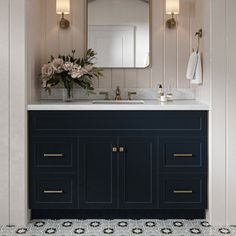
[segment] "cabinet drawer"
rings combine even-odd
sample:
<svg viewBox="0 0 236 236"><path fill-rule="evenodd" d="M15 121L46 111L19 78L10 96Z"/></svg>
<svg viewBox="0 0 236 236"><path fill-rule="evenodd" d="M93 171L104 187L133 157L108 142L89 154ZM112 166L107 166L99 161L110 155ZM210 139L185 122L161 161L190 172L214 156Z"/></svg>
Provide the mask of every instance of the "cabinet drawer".
<svg viewBox="0 0 236 236"><path fill-rule="evenodd" d="M57 175L46 174L40 175L32 176L31 183L30 201L30 205L31 209L74 209L76 206L76 194L77 196L76 189L77 189L76 182L76 178L72 175Z"/></svg>
<svg viewBox="0 0 236 236"><path fill-rule="evenodd" d="M76 156L76 139L64 137L41 137L39 138L33 138L30 151L30 159L33 166L33 167L38 168L56 167L71 168L75 165L74 160L77 159L72 157Z"/></svg>
<svg viewBox="0 0 236 236"><path fill-rule="evenodd" d="M207 177L199 175L179 175L176 174L172 175L162 175L160 179L160 207L163 209L206 209L207 205Z"/></svg>
<svg viewBox="0 0 236 236"><path fill-rule="evenodd" d="M207 171L207 138L197 137L196 138L192 137L171 137L167 138L162 138L160 141L160 164L161 170L165 172L168 171L172 171L176 172L186 170L191 171L197 171L202 172Z"/></svg>
<svg viewBox="0 0 236 236"><path fill-rule="evenodd" d="M144 111L92 111L53 111L49 112L37 111L33 111L29 112L30 128L31 132L35 133L38 132L49 132L53 131L60 132L72 131L101 130L140 130L163 131L188 131L200 133L207 133L207 112L195 111L188 112L184 111L167 111Z"/></svg>

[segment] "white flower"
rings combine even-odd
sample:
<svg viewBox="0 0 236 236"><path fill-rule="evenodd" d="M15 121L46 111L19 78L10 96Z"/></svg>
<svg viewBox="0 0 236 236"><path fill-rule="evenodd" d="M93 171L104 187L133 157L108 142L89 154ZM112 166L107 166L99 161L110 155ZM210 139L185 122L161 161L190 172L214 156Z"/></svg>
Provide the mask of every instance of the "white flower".
<svg viewBox="0 0 236 236"><path fill-rule="evenodd" d="M71 62L67 62L63 65L63 69L66 71L71 71L73 68L74 64Z"/></svg>
<svg viewBox="0 0 236 236"><path fill-rule="evenodd" d="M51 63L43 65L41 72L43 77L46 78L50 78L54 73L53 67Z"/></svg>
<svg viewBox="0 0 236 236"><path fill-rule="evenodd" d="M57 58L53 60L52 63L53 68L56 73L61 73L63 70L64 63L63 59Z"/></svg>
<svg viewBox="0 0 236 236"><path fill-rule="evenodd" d="M71 77L75 79L75 78L79 78L86 74L88 74L88 71L80 66L76 65L74 65L74 66L70 74L71 74Z"/></svg>

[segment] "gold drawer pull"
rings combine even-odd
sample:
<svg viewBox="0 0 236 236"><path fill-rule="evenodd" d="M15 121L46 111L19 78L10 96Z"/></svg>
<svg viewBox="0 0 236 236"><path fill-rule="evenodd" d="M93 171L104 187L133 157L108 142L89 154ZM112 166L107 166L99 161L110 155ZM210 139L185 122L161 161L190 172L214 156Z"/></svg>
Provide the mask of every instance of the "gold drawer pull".
<svg viewBox="0 0 236 236"><path fill-rule="evenodd" d="M113 153L117 153L118 152L118 148L117 147L113 147L112 150Z"/></svg>
<svg viewBox="0 0 236 236"><path fill-rule="evenodd" d="M174 157L193 157L193 154L173 154Z"/></svg>
<svg viewBox="0 0 236 236"><path fill-rule="evenodd" d="M44 190L43 193L46 194L62 194L65 192L62 190Z"/></svg>
<svg viewBox="0 0 236 236"><path fill-rule="evenodd" d="M44 154L44 157L63 157L65 155L61 154Z"/></svg>
<svg viewBox="0 0 236 236"><path fill-rule="evenodd" d="M173 193L176 194L193 194L193 191L191 190L174 190Z"/></svg>

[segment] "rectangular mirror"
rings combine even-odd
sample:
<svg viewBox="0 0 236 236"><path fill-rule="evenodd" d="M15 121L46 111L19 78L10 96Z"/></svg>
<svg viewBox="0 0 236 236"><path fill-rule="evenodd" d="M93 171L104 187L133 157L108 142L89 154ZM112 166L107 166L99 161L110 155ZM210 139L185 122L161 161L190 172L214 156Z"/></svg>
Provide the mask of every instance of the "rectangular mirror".
<svg viewBox="0 0 236 236"><path fill-rule="evenodd" d="M150 14L151 4L150 0L87 0L87 32L87 48L93 48L97 53L98 62L97 66L103 68L145 68L149 66L150 62Z"/></svg>

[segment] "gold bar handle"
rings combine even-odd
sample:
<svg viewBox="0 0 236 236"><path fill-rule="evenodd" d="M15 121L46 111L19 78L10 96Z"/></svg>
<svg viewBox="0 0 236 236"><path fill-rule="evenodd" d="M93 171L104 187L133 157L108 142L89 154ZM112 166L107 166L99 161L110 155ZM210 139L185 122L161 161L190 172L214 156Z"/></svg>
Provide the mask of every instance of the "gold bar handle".
<svg viewBox="0 0 236 236"><path fill-rule="evenodd" d="M44 154L44 157L63 157L65 155L61 154Z"/></svg>
<svg viewBox="0 0 236 236"><path fill-rule="evenodd" d="M193 157L193 154L173 154L174 157Z"/></svg>
<svg viewBox="0 0 236 236"><path fill-rule="evenodd" d="M176 194L193 194L193 191L191 190L174 190L173 193Z"/></svg>
<svg viewBox="0 0 236 236"><path fill-rule="evenodd" d="M62 194L65 192L62 190L44 190L43 193L46 194Z"/></svg>

